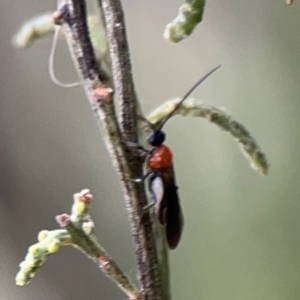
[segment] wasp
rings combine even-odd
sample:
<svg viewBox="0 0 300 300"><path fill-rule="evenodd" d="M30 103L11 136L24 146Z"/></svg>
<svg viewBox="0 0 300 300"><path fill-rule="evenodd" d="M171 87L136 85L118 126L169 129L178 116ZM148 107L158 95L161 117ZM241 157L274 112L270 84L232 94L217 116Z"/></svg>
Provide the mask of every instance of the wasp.
<svg viewBox="0 0 300 300"><path fill-rule="evenodd" d="M152 197L152 202L145 207L145 211L155 206L155 214L161 224L165 229L165 236L170 249L174 249L178 246L183 230L183 216L180 204L173 165L173 157L172 152L169 147L164 144L167 135L161 130L166 123L179 108L188 97L198 86L221 66L218 66L210 71L197 82L192 87L176 105L172 111L161 121L158 127L155 126L142 116L139 117L146 122L152 130L154 132L146 139L152 148L149 151L140 145L135 145L141 150L148 154L147 163L148 172L141 178L135 179L136 182L144 182L149 176L149 190Z"/></svg>

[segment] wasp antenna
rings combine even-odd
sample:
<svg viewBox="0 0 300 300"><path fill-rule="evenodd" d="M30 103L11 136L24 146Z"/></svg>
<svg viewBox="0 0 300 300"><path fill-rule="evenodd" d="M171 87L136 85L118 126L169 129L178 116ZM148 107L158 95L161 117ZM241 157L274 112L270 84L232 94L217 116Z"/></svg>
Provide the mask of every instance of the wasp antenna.
<svg viewBox="0 0 300 300"><path fill-rule="evenodd" d="M61 87L68 87L66 88L78 86L82 84L81 82L67 83L67 84L62 82L59 80L57 78L54 71L54 62L55 52L57 44L57 39L58 41L60 27L58 26L56 26L54 33L53 41L52 44L49 57L48 65L49 75L52 81L52 82Z"/></svg>
<svg viewBox="0 0 300 300"><path fill-rule="evenodd" d="M146 123L147 123L147 124L152 130L154 132L157 130L155 126L147 119L143 116L142 115L138 115L138 119Z"/></svg>
<svg viewBox="0 0 300 300"><path fill-rule="evenodd" d="M194 84L189 90L183 97L176 105L172 112L164 118L159 127L158 130L161 130L162 128L165 124L179 108L183 102L187 99L194 90L211 75L222 66L220 65L216 67L215 67Z"/></svg>

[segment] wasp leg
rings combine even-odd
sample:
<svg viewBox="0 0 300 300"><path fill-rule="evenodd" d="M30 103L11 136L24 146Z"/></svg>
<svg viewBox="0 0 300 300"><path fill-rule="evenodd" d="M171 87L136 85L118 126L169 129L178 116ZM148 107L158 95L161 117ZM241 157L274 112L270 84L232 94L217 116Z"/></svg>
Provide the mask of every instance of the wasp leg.
<svg viewBox="0 0 300 300"><path fill-rule="evenodd" d="M154 200L143 208L144 212L146 212L150 210L157 202L157 201L156 197L155 200L153 199Z"/></svg>
<svg viewBox="0 0 300 300"><path fill-rule="evenodd" d="M145 212L151 209L158 201L157 197L154 191L151 187L151 185L149 189L151 195L152 201L153 202L151 202L142 209L145 211Z"/></svg>
<svg viewBox="0 0 300 300"><path fill-rule="evenodd" d="M149 191L151 195L152 202L150 202L146 207L145 205L144 210L148 210L154 206L156 206L154 205L158 202L157 195L154 190L151 184L149 186ZM152 174L157 174L154 172L152 172Z"/></svg>
<svg viewBox="0 0 300 300"><path fill-rule="evenodd" d="M143 206L140 220L138 227L138 231L140 229L142 224L144 221L146 215L149 211L157 202L157 198L155 194L151 188L150 187L150 191L152 198L152 202L148 204L144 207ZM153 170L152 172L148 172L148 173L142 177L146 177L144 176L148 175L147 177L154 173Z"/></svg>
<svg viewBox="0 0 300 300"><path fill-rule="evenodd" d="M146 149L145 147L137 143L128 141L124 141L125 144L127 148L132 153L136 155L144 161L149 154L150 156L151 150Z"/></svg>
<svg viewBox="0 0 300 300"><path fill-rule="evenodd" d="M131 151L136 150L145 154L150 154L150 150L147 149L143 146L137 143L128 141L125 141L125 146L126 144L127 148L131 150Z"/></svg>
<svg viewBox="0 0 300 300"><path fill-rule="evenodd" d="M140 178L133 178L132 181L139 183L143 183L148 177L154 173L153 171L150 171L148 172Z"/></svg>

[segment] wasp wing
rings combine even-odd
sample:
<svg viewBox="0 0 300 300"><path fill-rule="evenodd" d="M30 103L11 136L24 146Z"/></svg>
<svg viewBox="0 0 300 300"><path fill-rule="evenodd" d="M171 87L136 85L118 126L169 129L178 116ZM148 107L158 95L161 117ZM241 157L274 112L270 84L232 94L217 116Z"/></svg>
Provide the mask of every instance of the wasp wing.
<svg viewBox="0 0 300 300"><path fill-rule="evenodd" d="M175 175L172 166L170 168L156 172L152 177L150 181L150 190L152 194L156 209L156 213L159 220L161 224L165 226L166 238L170 249L175 249L179 242L181 237L183 226L183 217L177 191L178 189L176 185L175 179Z"/></svg>

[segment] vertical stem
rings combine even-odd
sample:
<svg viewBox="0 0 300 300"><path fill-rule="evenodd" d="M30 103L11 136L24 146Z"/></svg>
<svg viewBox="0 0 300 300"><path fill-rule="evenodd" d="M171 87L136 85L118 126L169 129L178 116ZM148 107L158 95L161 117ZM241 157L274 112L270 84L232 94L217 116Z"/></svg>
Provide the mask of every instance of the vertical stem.
<svg viewBox="0 0 300 300"><path fill-rule="evenodd" d="M137 140L137 119L136 115L137 107L137 101L132 74L128 43L127 40L125 24L123 12L120 0L102 0L102 7L106 24L107 33L110 50L115 87L120 107L120 128L123 135L128 140L136 142Z"/></svg>
<svg viewBox="0 0 300 300"><path fill-rule="evenodd" d="M103 137L115 167L120 176L125 201L135 245L135 250L144 299L164 299L163 287L160 275L155 240L149 214L144 217L141 224L141 213L147 201L144 186L131 180L142 175L142 161L128 151L124 144L124 140L136 141L138 132L136 111L137 103L131 75L131 70L122 9L119 1L106 0L101 3L105 19L112 60L114 83L120 104L121 112L121 124L119 128L112 98L112 90L104 85L104 80L99 72L94 53L88 33L84 0L63 0L62 5L66 6L67 12L64 16L63 30L72 54L73 59L78 71L83 79L83 82L88 99L103 133Z"/></svg>
<svg viewBox="0 0 300 300"><path fill-rule="evenodd" d="M132 77L132 72L129 51L129 47L127 41L126 30L122 6L120 0L99 0L99 5L102 9L106 25L108 41L111 56L114 84L120 107L120 129L124 139L133 142L138 141L137 110L138 104ZM142 285L146 293L146 298L153 299L163 299L163 289L160 275L155 241L152 230L149 215L146 216L145 221L141 226L136 222L134 209L140 211L147 203L143 186L137 186L137 199L138 203L134 203L136 198L131 196L125 192L129 197L125 197L127 204L128 211L132 226L132 230L133 236L139 226L141 230L143 230L148 238L142 243L139 242L140 236L135 236L136 252ZM131 155L127 156L134 178L138 178L142 176L142 165L138 159Z"/></svg>

